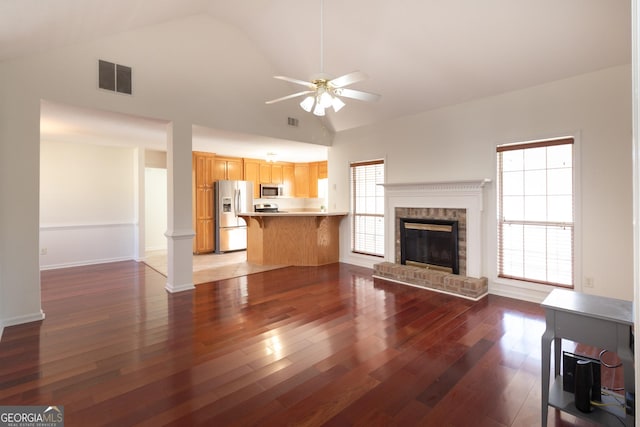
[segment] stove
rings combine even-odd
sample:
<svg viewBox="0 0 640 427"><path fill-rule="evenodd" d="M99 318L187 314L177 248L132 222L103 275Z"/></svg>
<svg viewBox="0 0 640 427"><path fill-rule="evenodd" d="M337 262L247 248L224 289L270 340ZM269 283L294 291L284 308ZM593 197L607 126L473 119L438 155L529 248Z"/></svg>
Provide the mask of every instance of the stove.
<svg viewBox="0 0 640 427"><path fill-rule="evenodd" d="M260 204L255 204L254 207L255 212L269 213L273 213L282 212L278 210L278 205L275 203L264 203Z"/></svg>

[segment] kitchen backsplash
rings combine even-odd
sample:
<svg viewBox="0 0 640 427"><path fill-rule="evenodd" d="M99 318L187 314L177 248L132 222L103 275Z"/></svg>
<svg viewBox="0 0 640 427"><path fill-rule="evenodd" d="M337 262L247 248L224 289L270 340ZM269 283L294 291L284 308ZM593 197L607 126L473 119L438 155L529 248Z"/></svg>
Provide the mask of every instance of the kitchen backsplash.
<svg viewBox="0 0 640 427"><path fill-rule="evenodd" d="M278 198L264 198L254 199L254 204L265 203L277 203L279 210L296 211L320 211L322 207L326 205L326 200L323 198L295 198L282 197Z"/></svg>

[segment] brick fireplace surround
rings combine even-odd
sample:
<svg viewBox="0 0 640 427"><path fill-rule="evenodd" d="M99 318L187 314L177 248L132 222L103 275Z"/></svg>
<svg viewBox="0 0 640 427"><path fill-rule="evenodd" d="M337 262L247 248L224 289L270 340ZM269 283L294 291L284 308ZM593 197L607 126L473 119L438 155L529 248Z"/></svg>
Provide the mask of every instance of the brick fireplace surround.
<svg viewBox="0 0 640 427"><path fill-rule="evenodd" d="M430 183L384 184L386 204L385 211L385 262L374 265L374 277L454 295L473 300L479 300L488 293L488 278L479 276L481 270L483 191L484 187L490 180L484 180ZM450 219L459 221L459 245L460 275L453 274L420 267L400 265L399 220L401 218Z"/></svg>

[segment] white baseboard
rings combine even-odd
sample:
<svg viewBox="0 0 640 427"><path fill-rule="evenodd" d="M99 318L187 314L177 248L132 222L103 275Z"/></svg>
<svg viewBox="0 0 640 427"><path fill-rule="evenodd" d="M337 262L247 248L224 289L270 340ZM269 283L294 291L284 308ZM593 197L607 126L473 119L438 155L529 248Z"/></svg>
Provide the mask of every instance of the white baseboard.
<svg viewBox="0 0 640 427"><path fill-rule="evenodd" d="M82 261L65 263L57 264L44 265L40 266L40 271L74 267L103 264L108 263L124 261L132 260L132 257L117 257L115 258L104 259L86 260Z"/></svg>
<svg viewBox="0 0 640 427"><path fill-rule="evenodd" d="M173 285L167 282L165 286L165 289L170 293L176 293L195 289L195 285L193 283L189 283L180 285Z"/></svg>
<svg viewBox="0 0 640 427"><path fill-rule="evenodd" d="M540 303L544 300L551 290L552 288L543 290L529 289L525 287L518 287L492 282L494 283L489 282L489 294L511 298L536 303Z"/></svg>
<svg viewBox="0 0 640 427"><path fill-rule="evenodd" d="M34 313L25 315L17 316L10 318L1 319L0 324L2 328L11 326L43 320L45 319L45 314L41 309L38 313Z"/></svg>
<svg viewBox="0 0 640 427"><path fill-rule="evenodd" d="M339 262L354 265L361 267L373 269L374 265L378 263L384 262L384 258L353 253L349 252L346 256L342 257Z"/></svg>

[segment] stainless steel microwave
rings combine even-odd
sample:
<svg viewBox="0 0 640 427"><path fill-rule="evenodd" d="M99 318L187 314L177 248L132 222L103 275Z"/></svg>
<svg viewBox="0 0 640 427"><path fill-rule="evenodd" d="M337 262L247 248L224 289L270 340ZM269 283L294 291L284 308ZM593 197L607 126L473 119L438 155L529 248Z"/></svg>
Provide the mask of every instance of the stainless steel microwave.
<svg viewBox="0 0 640 427"><path fill-rule="evenodd" d="M272 184L260 184L260 198L272 198L284 196L284 189L282 185Z"/></svg>

